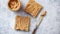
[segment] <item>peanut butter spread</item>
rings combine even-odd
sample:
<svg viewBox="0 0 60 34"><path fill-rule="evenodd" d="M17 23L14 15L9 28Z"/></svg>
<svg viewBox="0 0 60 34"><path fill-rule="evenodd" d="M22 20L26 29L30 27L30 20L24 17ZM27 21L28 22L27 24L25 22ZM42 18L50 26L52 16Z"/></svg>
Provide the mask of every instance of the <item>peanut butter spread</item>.
<svg viewBox="0 0 60 34"><path fill-rule="evenodd" d="M8 4L8 7L12 10L18 10L20 7L20 2L17 0L10 0Z"/></svg>

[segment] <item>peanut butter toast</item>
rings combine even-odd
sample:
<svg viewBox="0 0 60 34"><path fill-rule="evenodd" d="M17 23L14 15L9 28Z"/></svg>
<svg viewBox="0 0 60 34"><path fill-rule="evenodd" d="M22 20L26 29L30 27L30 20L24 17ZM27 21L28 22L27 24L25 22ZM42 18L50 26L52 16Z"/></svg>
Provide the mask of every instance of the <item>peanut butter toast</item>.
<svg viewBox="0 0 60 34"><path fill-rule="evenodd" d="M29 30L29 26L30 18L28 17L16 16L15 23L15 29L17 30L21 30L28 31Z"/></svg>
<svg viewBox="0 0 60 34"><path fill-rule="evenodd" d="M34 1L29 1L25 8L24 7L25 12L33 16L34 17L36 17L39 12L42 8L42 5L41 5Z"/></svg>

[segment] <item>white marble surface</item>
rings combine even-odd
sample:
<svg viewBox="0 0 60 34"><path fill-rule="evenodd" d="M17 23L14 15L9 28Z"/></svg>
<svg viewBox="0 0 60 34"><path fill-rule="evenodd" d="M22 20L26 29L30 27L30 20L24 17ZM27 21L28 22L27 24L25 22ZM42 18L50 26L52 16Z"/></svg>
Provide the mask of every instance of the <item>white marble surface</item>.
<svg viewBox="0 0 60 34"><path fill-rule="evenodd" d="M33 30L35 27L35 26L39 19L39 16L40 12L37 17L38 18L34 18L28 14L26 14L23 10L24 5L25 6L28 1L29 0L20 0L22 4L22 7L20 11L16 12L12 12L12 11L8 9L7 5L7 1L9 0L0 0L0 34L31 34ZM57 11L58 10L59 12L60 8L59 10L60 6L60 0L35 0L35 1L43 6L42 12L44 10L48 11L47 12L47 14L44 18L42 22L37 30L36 34L60 34L60 22L56 21ZM31 17L30 26L30 31L29 32L19 31L14 30L14 27L13 29L15 15L26 16L30 16Z"/></svg>

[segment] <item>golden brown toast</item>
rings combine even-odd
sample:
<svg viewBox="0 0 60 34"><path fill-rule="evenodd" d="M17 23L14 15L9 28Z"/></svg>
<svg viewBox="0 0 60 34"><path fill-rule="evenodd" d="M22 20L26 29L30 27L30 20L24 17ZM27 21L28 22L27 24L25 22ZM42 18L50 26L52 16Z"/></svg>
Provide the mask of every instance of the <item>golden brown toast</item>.
<svg viewBox="0 0 60 34"><path fill-rule="evenodd" d="M16 16L15 23L15 29L17 30L21 30L28 31L29 30L29 26L30 18L28 17Z"/></svg>
<svg viewBox="0 0 60 34"><path fill-rule="evenodd" d="M39 12L42 8L42 5L41 5L34 1L29 1L25 8L24 7L25 12L33 16L34 17L36 17Z"/></svg>

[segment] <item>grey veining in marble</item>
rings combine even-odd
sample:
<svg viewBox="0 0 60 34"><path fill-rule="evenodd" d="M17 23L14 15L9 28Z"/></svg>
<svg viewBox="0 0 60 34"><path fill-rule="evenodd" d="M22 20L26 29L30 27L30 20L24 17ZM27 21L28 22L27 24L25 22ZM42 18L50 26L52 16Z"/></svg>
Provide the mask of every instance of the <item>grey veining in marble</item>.
<svg viewBox="0 0 60 34"><path fill-rule="evenodd" d="M23 7L25 6L28 1L29 0L20 0L22 4L22 7L20 11L16 12L12 12L12 11L8 9L7 5L7 1L9 0L0 0L0 34L31 34L32 32L35 27L35 26L39 19L39 16L40 12L37 17L38 18L34 18L28 14L23 11ZM44 10L48 11L47 12L47 14L44 18L42 22L36 32L36 34L60 34L60 22L59 18L56 17L58 16L59 17L58 13L60 12L60 0L35 0L35 1L43 6L42 12ZM25 16L30 16L31 20L30 25L30 31L29 32L19 31L14 30L14 22L15 24L14 19L16 15ZM59 21L56 21L56 19L59 20Z"/></svg>

